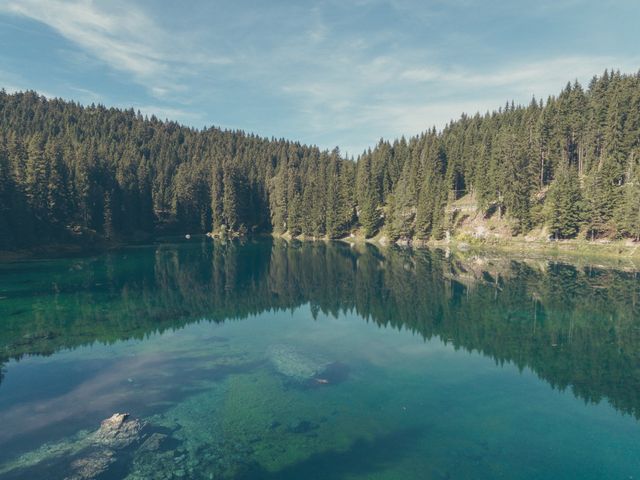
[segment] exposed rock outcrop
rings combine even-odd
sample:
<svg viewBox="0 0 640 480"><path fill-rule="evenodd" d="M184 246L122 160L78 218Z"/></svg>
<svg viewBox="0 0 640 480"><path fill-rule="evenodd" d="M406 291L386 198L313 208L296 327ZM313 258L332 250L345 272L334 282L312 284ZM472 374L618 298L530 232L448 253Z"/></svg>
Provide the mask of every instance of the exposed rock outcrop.
<svg viewBox="0 0 640 480"><path fill-rule="evenodd" d="M129 413L117 413L102 422L100 427L92 436L91 440L94 445L116 450L122 449L130 446L140 440L142 431L145 425L141 420L130 418Z"/></svg>
<svg viewBox="0 0 640 480"><path fill-rule="evenodd" d="M71 437L57 443L46 444L34 451L29 452L12 462L0 466L0 478L61 478L67 480L91 480L102 478L102 474L111 475L112 470L116 470L130 463L137 452L157 452L168 435L156 432L151 433L146 430L146 423L125 413L117 413L102 421L98 429L92 432L83 431ZM48 477L43 477L45 471Z"/></svg>

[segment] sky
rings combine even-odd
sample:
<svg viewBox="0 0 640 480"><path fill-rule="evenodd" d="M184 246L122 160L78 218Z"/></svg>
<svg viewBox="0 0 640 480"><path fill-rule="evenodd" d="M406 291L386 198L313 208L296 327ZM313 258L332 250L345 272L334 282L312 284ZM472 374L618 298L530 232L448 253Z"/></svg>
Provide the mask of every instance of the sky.
<svg viewBox="0 0 640 480"><path fill-rule="evenodd" d="M9 91L33 89L45 96L129 108L199 128L214 126L247 131L268 137L285 138L330 149L338 145L343 154L356 156L381 138L411 137L433 126L440 128L461 115L496 109L512 99L518 104L557 93L569 82L577 79L584 84L607 68L635 74L640 68L640 1L634 0L352 0L305 1L301 0L238 0L225 2L213 0L0 0L0 86Z"/></svg>

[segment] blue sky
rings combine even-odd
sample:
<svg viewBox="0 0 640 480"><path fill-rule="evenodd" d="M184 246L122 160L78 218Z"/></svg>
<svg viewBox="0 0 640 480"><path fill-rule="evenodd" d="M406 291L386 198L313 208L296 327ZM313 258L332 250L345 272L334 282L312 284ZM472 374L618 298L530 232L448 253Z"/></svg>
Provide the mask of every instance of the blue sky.
<svg viewBox="0 0 640 480"><path fill-rule="evenodd" d="M0 0L0 84L9 91L34 89L46 95L136 109L197 127L214 125L297 140L356 155L382 137L412 136L434 125L440 127L461 114L497 108L512 99L521 103L558 92L570 79L585 82L608 67L634 73L640 69L640 3L636 0L537 0L424 0L231 1L87 0Z"/></svg>

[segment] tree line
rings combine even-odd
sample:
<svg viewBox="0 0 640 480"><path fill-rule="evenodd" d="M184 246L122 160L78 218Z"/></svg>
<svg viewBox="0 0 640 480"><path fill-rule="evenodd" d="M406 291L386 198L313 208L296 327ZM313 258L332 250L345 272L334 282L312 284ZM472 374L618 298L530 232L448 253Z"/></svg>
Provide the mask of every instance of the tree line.
<svg viewBox="0 0 640 480"><path fill-rule="evenodd" d="M356 232L368 237L382 234L393 240L438 239L456 227L450 204L467 195L484 215L498 214L506 220L513 236L544 226L553 238L640 238L640 76L607 71L592 79L586 90L577 82L569 83L558 95L520 107L511 102L496 111L462 117L438 131L434 128L410 139L382 140L355 160L344 158L336 147L332 152L282 139L265 139L242 131L214 128L196 129L125 110L45 98L32 91L10 94L0 90L0 250L86 239L123 239L148 236L160 232L197 232L270 233L320 238L337 238Z"/></svg>
<svg viewBox="0 0 640 480"><path fill-rule="evenodd" d="M606 72L592 79L586 91L578 82L568 83L559 95L550 97L545 101L532 100L528 106L516 106L512 102L493 112L462 117L439 132L432 130L406 143L402 140L390 144L383 142L359 159L360 191L365 192L374 184L374 195L369 197L361 193L359 197L369 204L362 207L367 214L362 221L369 234L374 234L384 216L385 230L391 238L439 238L456 225L451 210L445 207L466 194L472 197L481 212L488 216L494 213L504 216L513 235L523 234L536 227L546 226L550 237L563 238L584 237L588 239L626 237L638 240L640 235L640 76Z"/></svg>

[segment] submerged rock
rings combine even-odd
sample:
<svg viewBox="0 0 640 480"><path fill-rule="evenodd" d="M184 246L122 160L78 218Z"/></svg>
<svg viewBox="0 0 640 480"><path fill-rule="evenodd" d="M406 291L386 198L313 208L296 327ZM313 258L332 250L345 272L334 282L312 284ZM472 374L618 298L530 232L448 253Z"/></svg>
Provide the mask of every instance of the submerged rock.
<svg viewBox="0 0 640 480"><path fill-rule="evenodd" d="M267 354L269 360L275 369L281 374L293 380L301 383L320 379L323 373L332 363L320 357L300 353L296 348L286 345L273 345L268 349Z"/></svg>
<svg viewBox="0 0 640 480"><path fill-rule="evenodd" d="M85 457L76 460L71 463L71 468L74 472L66 480L90 480L95 478L108 470L108 469L116 460L114 452L110 450L101 450Z"/></svg>
<svg viewBox="0 0 640 480"><path fill-rule="evenodd" d="M141 452L147 452L145 451L153 452L159 450L163 443L167 437L167 435L160 433L154 433L148 437L140 447L139 450Z"/></svg>
<svg viewBox="0 0 640 480"><path fill-rule="evenodd" d="M112 475L114 469L118 471L131 462L134 455L144 447L149 451L155 452L165 440L167 436L159 433L148 434L145 429L146 423L138 419L132 418L127 413L117 413L103 421L98 429L92 432L82 431L57 443L46 444L35 450L27 453L10 462L0 465L0 477L6 478L63 478L67 480L90 480L103 478L103 474ZM49 476L43 477L42 473L45 469Z"/></svg>
<svg viewBox="0 0 640 480"><path fill-rule="evenodd" d="M137 442L141 439L141 434L145 424L140 420L130 418L129 414L125 413L116 413L111 417L103 421L100 428L92 435L92 441L95 445L102 446L117 450L125 448Z"/></svg>

